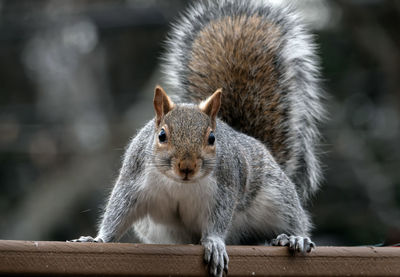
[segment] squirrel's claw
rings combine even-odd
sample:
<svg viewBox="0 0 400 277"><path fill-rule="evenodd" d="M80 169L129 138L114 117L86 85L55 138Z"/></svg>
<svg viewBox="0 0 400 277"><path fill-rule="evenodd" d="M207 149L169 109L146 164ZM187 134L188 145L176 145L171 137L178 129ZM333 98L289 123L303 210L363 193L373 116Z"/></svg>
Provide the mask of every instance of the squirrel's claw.
<svg viewBox="0 0 400 277"><path fill-rule="evenodd" d="M293 235L289 236L285 234L282 234L277 236L277 238L272 240L271 244L274 246L288 246L290 251L304 253L312 252L311 251L314 247L315 249L315 243L311 241L310 237L294 236Z"/></svg>
<svg viewBox="0 0 400 277"><path fill-rule="evenodd" d="M225 247L225 243L219 238L207 238L201 242L205 249L204 258L205 263L207 264L209 269L209 273L213 276L222 277L224 271L226 274L228 271L228 265L229 259Z"/></svg>
<svg viewBox="0 0 400 277"><path fill-rule="evenodd" d="M88 242L103 243L104 241L100 238L98 237L94 238L90 236L81 236L80 238L71 240L67 242Z"/></svg>

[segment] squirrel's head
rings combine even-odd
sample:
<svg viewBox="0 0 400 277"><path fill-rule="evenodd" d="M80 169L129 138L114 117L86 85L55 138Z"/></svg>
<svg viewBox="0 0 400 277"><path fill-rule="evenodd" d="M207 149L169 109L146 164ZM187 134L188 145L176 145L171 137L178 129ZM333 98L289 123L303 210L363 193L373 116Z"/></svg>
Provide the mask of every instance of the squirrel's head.
<svg viewBox="0 0 400 277"><path fill-rule="evenodd" d="M219 89L207 99L198 105L190 104L174 104L162 88L158 85L155 89L154 102L154 107L156 115L155 121L154 150L153 160L154 164L163 174L172 179L180 181L193 181L208 175L214 167L215 161L217 139L214 133L216 126L216 118L220 107L221 99L221 89Z"/></svg>

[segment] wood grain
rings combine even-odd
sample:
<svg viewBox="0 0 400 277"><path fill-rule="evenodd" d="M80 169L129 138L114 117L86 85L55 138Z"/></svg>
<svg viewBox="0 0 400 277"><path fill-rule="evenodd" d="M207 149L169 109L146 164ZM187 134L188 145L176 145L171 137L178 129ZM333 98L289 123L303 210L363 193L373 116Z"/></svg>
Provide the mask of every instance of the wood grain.
<svg viewBox="0 0 400 277"><path fill-rule="evenodd" d="M33 241L14 241L0 240L0 275L34 275L63 276L70 275L103 276L206 276L206 268L202 261L203 248L198 245L151 245L120 243L105 243L107 244ZM291 255L285 247L246 246L228 246L227 249L230 259L228 276L357 276L400 276L400 247L319 247L309 255Z"/></svg>

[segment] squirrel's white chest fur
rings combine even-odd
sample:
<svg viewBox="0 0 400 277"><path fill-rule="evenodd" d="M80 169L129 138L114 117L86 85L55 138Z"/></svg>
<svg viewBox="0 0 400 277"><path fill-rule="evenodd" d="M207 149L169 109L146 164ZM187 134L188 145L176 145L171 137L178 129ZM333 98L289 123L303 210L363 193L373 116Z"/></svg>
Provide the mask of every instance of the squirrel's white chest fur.
<svg viewBox="0 0 400 277"><path fill-rule="evenodd" d="M207 213L214 200L212 196L216 186L216 182L214 178L210 176L201 179L195 182L179 182L171 179L160 173L156 170L153 170L146 175L141 186L142 195L141 200L145 209L145 216L139 221L134 224L134 229L144 243L198 243L201 236L201 231L206 223Z"/></svg>

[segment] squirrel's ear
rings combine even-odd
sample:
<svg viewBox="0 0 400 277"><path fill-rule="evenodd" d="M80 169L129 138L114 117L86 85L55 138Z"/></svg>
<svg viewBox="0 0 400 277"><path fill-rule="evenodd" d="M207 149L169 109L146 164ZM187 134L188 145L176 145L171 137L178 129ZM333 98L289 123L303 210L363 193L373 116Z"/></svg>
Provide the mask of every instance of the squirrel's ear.
<svg viewBox="0 0 400 277"><path fill-rule="evenodd" d="M153 103L156 114L156 122L157 126L159 125L164 115L174 108L174 104L168 96L161 86L156 86L155 91Z"/></svg>
<svg viewBox="0 0 400 277"><path fill-rule="evenodd" d="M208 115L211 119L213 123L213 128L215 128L215 123L216 117L220 108L221 102L221 98L222 90L221 88L216 90L213 94L204 101L200 103L199 107L201 111Z"/></svg>

